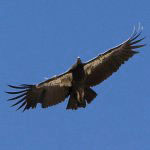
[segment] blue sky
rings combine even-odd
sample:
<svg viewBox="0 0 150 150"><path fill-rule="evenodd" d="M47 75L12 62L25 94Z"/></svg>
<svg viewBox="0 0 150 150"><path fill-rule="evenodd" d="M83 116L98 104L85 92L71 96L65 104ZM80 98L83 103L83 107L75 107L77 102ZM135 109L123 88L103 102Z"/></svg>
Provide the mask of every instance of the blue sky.
<svg viewBox="0 0 150 150"><path fill-rule="evenodd" d="M150 75L149 64L150 48L149 44L150 38L150 11L149 7L150 3L148 0L133 0L110 0L53 0L0 0L0 65L1 69L0 84L0 107L1 111L0 116L0 149L7 150L13 149L18 150L50 150L78 150L82 149L91 150L142 150L149 150L150 146L149 142L150 136L150 90L149 92ZM147 46L138 50L142 52L134 57L124 65L122 66L120 70L100 85L93 89L99 94L94 101L84 109L73 111L65 110L67 101L56 106L45 109L41 109L39 105L36 110L30 110L23 113L9 107L12 103L6 100L11 97L3 92L11 90L6 85L11 84L17 85L22 83L33 84L41 82L46 78L65 71L76 61L76 57L80 56L83 61L86 61L105 51L110 48L119 44L128 38L132 32L134 25L138 25L139 21L145 27L142 35L146 37L145 42Z"/></svg>

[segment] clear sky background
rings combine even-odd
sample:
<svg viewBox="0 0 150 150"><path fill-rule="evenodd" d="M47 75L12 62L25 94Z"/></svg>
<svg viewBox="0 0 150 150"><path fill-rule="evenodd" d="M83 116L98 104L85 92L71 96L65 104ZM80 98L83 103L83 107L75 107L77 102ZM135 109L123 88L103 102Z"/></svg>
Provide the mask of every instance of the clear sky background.
<svg viewBox="0 0 150 150"><path fill-rule="evenodd" d="M150 150L150 91L149 87L150 81L150 44L150 0L67 0L0 0L0 149L5 150L86 150ZM33 84L39 83L46 78L66 71L76 60L79 55L84 62L105 51L110 48L119 44L128 38L132 32L134 25L138 26L139 21L145 27L142 36L146 37L144 43L148 44L145 48L138 49L141 53L132 58L116 73L100 85L93 89L99 94L96 99L89 105L85 109L81 109L76 111L66 110L67 100L59 105L45 109L41 109L40 105L34 110L30 110L23 113L15 108L10 108L12 102L6 101L11 96L3 92L12 90L6 86L9 84L17 85L22 83Z"/></svg>

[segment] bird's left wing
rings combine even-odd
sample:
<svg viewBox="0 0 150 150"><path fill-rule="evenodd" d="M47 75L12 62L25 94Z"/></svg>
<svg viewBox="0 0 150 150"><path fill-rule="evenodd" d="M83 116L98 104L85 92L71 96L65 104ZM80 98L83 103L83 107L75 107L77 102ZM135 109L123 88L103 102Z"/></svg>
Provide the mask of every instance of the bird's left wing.
<svg viewBox="0 0 150 150"><path fill-rule="evenodd" d="M16 86L8 85L12 88L18 89L22 91L12 92L8 92L6 93L13 94L19 94L19 95L13 98L9 99L10 100L14 100L21 99L14 104L11 106L14 106L18 104L21 104L17 110L23 107L24 105L24 110L36 107L37 103L41 103L42 107L45 108L49 106L55 105L65 100L65 98L69 96L69 90L71 86L72 76L72 75L69 71L65 73L58 76L56 76L39 84L35 85L25 85L25 84L18 86Z"/></svg>
<svg viewBox="0 0 150 150"><path fill-rule="evenodd" d="M145 38L137 39L140 35L141 33L141 29L139 32L135 31L129 39L118 46L114 48L113 48L91 60L84 64L84 69L87 76L86 83L87 86L94 86L100 83L106 79L114 73L112 72L116 72L122 64L130 58L134 55L134 54L139 53L133 49L139 48L145 46L143 45L135 45L138 43L144 39Z"/></svg>

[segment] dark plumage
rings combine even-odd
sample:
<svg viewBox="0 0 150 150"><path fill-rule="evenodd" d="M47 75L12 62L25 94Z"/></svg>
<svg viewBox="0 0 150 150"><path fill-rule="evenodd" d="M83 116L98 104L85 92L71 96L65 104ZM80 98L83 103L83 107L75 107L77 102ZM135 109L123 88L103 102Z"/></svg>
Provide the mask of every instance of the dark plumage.
<svg viewBox="0 0 150 150"><path fill-rule="evenodd" d="M22 91L16 92L6 92L12 94L19 94L19 95L8 100L14 100L21 99L11 106L21 104L18 109L22 108L24 105L24 110L36 107L37 103L41 103L43 109L57 104L65 100L70 95L68 104L66 109L77 109L80 107L86 107L86 104L91 102L97 95L91 88L91 87L101 83L119 69L119 67L135 54L139 53L133 49L139 48L145 45L136 45L140 42L145 38L137 39L141 33L141 29L137 30L139 31L135 31L129 39L118 46L109 50L106 52L85 63L82 63L81 59L77 57L77 62L66 72L60 75L50 78L50 79L36 85L28 85L24 84L19 86L8 85L12 88L18 89Z"/></svg>

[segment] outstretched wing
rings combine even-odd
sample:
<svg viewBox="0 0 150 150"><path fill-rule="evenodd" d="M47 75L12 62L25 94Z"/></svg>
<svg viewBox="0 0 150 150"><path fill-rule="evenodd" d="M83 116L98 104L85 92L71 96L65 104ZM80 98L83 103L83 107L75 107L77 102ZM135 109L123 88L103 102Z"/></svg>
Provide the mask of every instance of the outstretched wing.
<svg viewBox="0 0 150 150"><path fill-rule="evenodd" d="M14 106L18 104L21 104L17 110L23 107L24 105L24 111L27 109L36 107L37 103L41 103L43 109L49 106L55 105L65 100L65 98L69 96L69 88L71 87L72 75L70 72L66 72L66 73L54 77L39 84L35 85L26 85L24 84L20 86L16 86L8 85L12 88L18 89L22 91L12 92L6 92L9 94L19 94L19 95L13 98L9 99L10 100L16 100L21 99L14 104L11 106Z"/></svg>
<svg viewBox="0 0 150 150"><path fill-rule="evenodd" d="M94 86L100 83L106 79L119 69L119 67L123 64L130 58L134 55L134 54L139 53L133 49L139 48L145 46L143 45L135 45L140 42L145 38L137 39L140 35L141 34L141 30L140 28L140 32L138 28L138 32L136 31L134 31L132 35L129 39L118 46L109 50L106 52L102 54L101 54L95 58L84 64L84 69L86 73L87 76L86 83L87 86Z"/></svg>

